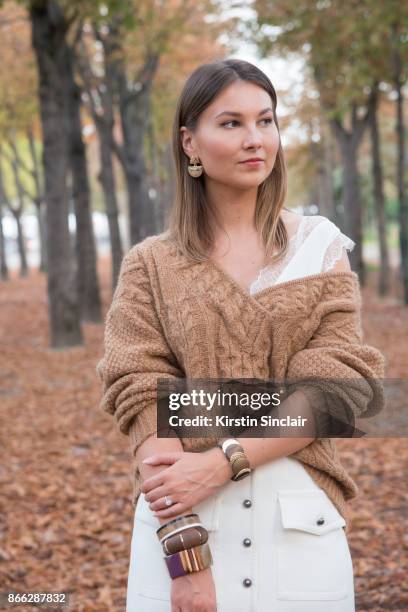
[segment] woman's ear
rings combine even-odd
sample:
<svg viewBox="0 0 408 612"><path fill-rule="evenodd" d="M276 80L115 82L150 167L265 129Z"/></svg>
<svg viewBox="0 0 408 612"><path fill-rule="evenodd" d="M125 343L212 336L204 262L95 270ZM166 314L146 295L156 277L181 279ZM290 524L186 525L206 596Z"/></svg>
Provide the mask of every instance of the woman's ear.
<svg viewBox="0 0 408 612"><path fill-rule="evenodd" d="M188 157L193 157L191 156L195 155L194 149L192 141L192 136L188 129L186 127L182 126L180 129L182 147L185 153Z"/></svg>

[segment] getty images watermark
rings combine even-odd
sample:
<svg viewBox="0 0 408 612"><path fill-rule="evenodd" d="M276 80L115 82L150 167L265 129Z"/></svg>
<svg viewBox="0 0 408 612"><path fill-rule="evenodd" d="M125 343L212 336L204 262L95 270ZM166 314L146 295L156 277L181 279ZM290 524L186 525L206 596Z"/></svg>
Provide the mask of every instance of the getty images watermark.
<svg viewBox="0 0 408 612"><path fill-rule="evenodd" d="M226 409L238 404L253 411L257 411L267 407L271 409L280 406L282 401L280 392L269 393L228 392L219 389L215 392L209 392L202 389L194 389L189 392L171 392L168 396L168 410L180 412L176 414L169 414L168 423L171 427L228 427L235 426L250 427L267 426L271 427L280 426L290 426L297 427L304 426L309 419L300 415L296 417L288 415L278 417L270 415L252 416L248 414L233 417L229 414L216 414L212 416L200 413L204 411L208 412L220 406ZM195 407L200 414L190 417L184 416L183 412L185 407Z"/></svg>
<svg viewBox="0 0 408 612"><path fill-rule="evenodd" d="M406 406L408 394L408 379L378 379L358 377L345 379L314 378L275 381L274 379L179 379L163 378L157 380L157 429L159 438L174 435L185 438L216 437L243 435L247 437L303 437L312 435L319 438L332 437L404 437L408 435L408 422Z"/></svg>

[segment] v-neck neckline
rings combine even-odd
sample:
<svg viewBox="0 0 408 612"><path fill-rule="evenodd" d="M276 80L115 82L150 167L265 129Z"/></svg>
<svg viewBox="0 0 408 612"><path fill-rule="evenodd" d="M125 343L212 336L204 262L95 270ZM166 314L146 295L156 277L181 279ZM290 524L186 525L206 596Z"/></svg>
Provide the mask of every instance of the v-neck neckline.
<svg viewBox="0 0 408 612"><path fill-rule="evenodd" d="M252 294L243 288L241 286L235 279L214 261L209 258L202 263L208 266L208 270L213 270L226 282L232 286L245 298L258 304L260 299L261 298L269 293L273 293L273 291L299 284L309 281L334 277L335 278L344 276L347 277L358 278L357 272L351 271L330 271L318 273L274 284L259 291Z"/></svg>
<svg viewBox="0 0 408 612"><path fill-rule="evenodd" d="M358 274L352 270L346 271L336 271L330 270L326 272L322 272L304 276L290 280L285 281L274 284L252 294L246 290L227 272L214 261L210 257L200 262L194 262L193 265L200 266L202 271L211 275L211 273L216 274L223 283L234 288L241 297L257 307L261 306L262 298L277 291L301 284L311 282L315 280L333 279L342 277L354 279L358 284L359 280ZM192 261L181 254L182 259L190 265L192 265ZM164 236L165 242L168 237Z"/></svg>
<svg viewBox="0 0 408 612"><path fill-rule="evenodd" d="M249 286L249 290L244 289L235 279L218 264L209 257L207 261L213 264L216 269L227 279L231 282L243 292L246 296L253 297L263 293L268 289L275 285L275 284L262 290L251 293L251 288L255 282L259 279L260 273L269 268L271 264L268 264L259 269L256 278L251 282ZM289 244L296 241L300 234L301 228L305 222L307 215L301 215L301 218L293 235L289 239ZM283 283L278 283L277 286L287 283Z"/></svg>

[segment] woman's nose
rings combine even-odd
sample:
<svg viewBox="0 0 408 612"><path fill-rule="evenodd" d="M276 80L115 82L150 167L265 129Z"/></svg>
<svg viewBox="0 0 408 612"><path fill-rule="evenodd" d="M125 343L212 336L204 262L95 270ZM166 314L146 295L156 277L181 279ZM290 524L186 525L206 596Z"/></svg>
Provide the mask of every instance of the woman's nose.
<svg viewBox="0 0 408 612"><path fill-rule="evenodd" d="M244 147L247 148L255 147L258 148L262 145L262 137L257 127L254 127L249 129L245 139L244 142Z"/></svg>

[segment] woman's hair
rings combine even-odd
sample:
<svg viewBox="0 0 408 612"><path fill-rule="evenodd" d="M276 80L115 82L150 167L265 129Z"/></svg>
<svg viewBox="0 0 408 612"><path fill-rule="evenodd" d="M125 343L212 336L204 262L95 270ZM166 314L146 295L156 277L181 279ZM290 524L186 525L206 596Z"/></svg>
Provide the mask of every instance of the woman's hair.
<svg viewBox="0 0 408 612"><path fill-rule="evenodd" d="M279 129L276 113L277 99L275 89L267 76L254 65L246 61L235 59L215 61L198 67L190 76L186 82L178 100L173 126L173 151L176 173L176 195L170 213L168 235L175 240L183 254L194 261L202 261L206 259L213 242L213 234L210 222L211 211L206 199L204 177L194 178L188 174L189 159L183 149L180 128L184 126L194 133L200 115L227 86L236 81L246 81L259 86L269 94L272 101L274 118L279 133ZM279 216L286 196L287 187L286 168L280 142L274 167L270 174L258 187L255 214L255 225L262 239L268 259L276 246L279 252L269 260L273 262L282 257L287 251L288 237L285 226Z"/></svg>

